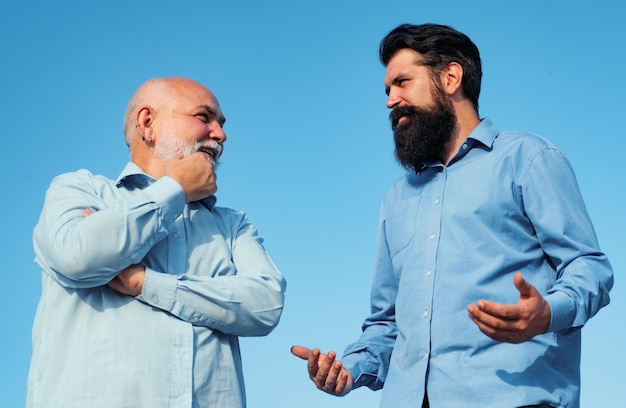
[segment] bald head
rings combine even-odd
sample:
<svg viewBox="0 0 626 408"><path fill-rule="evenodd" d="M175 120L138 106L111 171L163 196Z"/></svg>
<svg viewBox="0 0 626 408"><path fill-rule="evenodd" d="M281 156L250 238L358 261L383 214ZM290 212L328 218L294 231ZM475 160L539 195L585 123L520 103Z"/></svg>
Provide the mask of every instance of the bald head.
<svg viewBox="0 0 626 408"><path fill-rule="evenodd" d="M124 121L124 137L127 145L131 147L133 140L136 136L137 115L143 106L147 106L156 111L160 111L166 109L172 109L190 92L203 92L207 94L215 105L219 107L219 103L210 90L200 83L192 79L181 77L167 77L165 78L155 78L147 81L138 88L129 101L126 109ZM221 123L225 122L222 116Z"/></svg>
<svg viewBox="0 0 626 408"><path fill-rule="evenodd" d="M172 160L185 158L199 151L216 164L222 153L226 135L223 130L225 120L218 102L210 90L198 82L187 78L174 77L152 79L141 85L130 99L125 115L124 136L130 151L131 160L151 176L158 178L166 174L166 169Z"/></svg>

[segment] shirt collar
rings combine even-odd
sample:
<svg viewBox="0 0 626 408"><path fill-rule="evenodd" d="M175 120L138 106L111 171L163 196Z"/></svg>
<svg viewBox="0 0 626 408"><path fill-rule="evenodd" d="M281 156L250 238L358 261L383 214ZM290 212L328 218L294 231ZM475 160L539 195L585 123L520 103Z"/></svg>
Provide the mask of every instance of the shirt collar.
<svg viewBox="0 0 626 408"><path fill-rule="evenodd" d="M484 118L474 130L470 134L467 139L468 142L472 141L479 142L490 149L491 149L496 138L499 133L499 131L493 123L489 118ZM476 143L472 143L473 146Z"/></svg>
<svg viewBox="0 0 626 408"><path fill-rule="evenodd" d="M460 160L473 148L480 144L490 150L499 132L493 123L489 118L483 118L477 126L472 131L461 145L459 150L451 160L449 164L450 165ZM443 168L442 162L434 161L423 165L420 171L427 167L434 167Z"/></svg>
<svg viewBox="0 0 626 408"><path fill-rule="evenodd" d="M147 187L157 181L153 177L147 174L138 166L132 162L128 162L116 180L116 185L118 188L122 186L128 187L131 186L136 186L142 189ZM203 205L210 210L215 206L217 200L214 194L198 201Z"/></svg>
<svg viewBox="0 0 626 408"><path fill-rule="evenodd" d="M148 175L138 166L132 162L128 162L116 180L116 184L118 187L127 183L135 183L139 180L145 180L142 182L137 183L146 186L151 184L156 180Z"/></svg>

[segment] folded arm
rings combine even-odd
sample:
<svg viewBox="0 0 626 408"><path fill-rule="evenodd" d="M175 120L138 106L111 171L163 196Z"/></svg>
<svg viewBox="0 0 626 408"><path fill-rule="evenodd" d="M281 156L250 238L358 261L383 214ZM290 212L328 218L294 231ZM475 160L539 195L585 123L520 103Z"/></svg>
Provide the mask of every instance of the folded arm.
<svg viewBox="0 0 626 408"><path fill-rule="evenodd" d="M223 275L210 273L205 275L184 273L178 275L162 273L147 268L141 294L137 298L143 302L168 312L194 325L209 327L227 334L242 336L263 336L272 331L278 323L283 309L286 282L266 252L254 227L243 217L233 244L231 257L235 270L234 274ZM222 261L229 262L230 258Z"/></svg>
<svg viewBox="0 0 626 408"><path fill-rule="evenodd" d="M181 186L170 178L164 177L142 191L123 200L105 200L104 195L115 195L111 191L117 187L98 180L86 170L56 177L47 193L40 219L34 230L33 237L37 263L62 286L73 288L88 288L104 285L125 268L140 261L153 245L167 235L167 228L173 222L184 206L184 195ZM85 208L94 213L85 218Z"/></svg>

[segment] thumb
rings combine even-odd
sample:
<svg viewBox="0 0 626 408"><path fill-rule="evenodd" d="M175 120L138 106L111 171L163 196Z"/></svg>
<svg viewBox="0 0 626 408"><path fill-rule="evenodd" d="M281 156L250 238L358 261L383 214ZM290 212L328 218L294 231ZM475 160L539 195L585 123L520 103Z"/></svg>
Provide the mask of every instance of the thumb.
<svg viewBox="0 0 626 408"><path fill-rule="evenodd" d="M312 350L302 346L295 345L291 347L291 353L296 356L302 359L307 360L308 360L312 352Z"/></svg>
<svg viewBox="0 0 626 408"><path fill-rule="evenodd" d="M517 272L514 276L514 284L517 289L520 293L521 298L522 297L528 297L533 293L534 289L534 287L524 279L522 274L521 272Z"/></svg>

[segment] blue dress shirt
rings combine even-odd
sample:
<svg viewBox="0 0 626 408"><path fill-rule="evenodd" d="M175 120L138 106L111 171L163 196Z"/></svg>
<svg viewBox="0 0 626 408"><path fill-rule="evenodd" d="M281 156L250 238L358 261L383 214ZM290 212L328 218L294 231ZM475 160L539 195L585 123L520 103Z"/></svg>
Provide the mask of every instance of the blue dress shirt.
<svg viewBox="0 0 626 408"><path fill-rule="evenodd" d="M238 336L262 336L268 334L278 323L283 308L285 281L265 251L255 228L243 213L215 206L215 197L186 204L181 186L168 176L155 181L130 162L116 182L83 170L56 177L48 191L40 219L34 230L36 261L42 270L42 293L33 328L33 353L28 383L27 407L97 408L180 407L244 407L246 403ZM138 262L147 267L143 290L136 298L119 294L105 285L123 269ZM93 215L83 218L84 208L92 209Z"/></svg>
<svg viewBox="0 0 626 408"><path fill-rule="evenodd" d="M520 132L501 132L485 118L470 135L446 168L440 163L431 163L419 172L407 174L392 185L381 207L376 263L371 296L371 315L366 319L360 339L346 348L342 362L355 378L355 387L383 388L381 407L420 407L426 387L431 407L460 407L502 408L544 403L557 407L579 407L581 330L586 321L608 303L613 277L611 266L599 246L571 167L566 157L550 143L536 135ZM484 335L467 315L466 306L482 299L508 304L517 304L519 293L513 283L513 274L518 271L541 293L551 308L551 321L547 332L520 344L497 342Z"/></svg>

